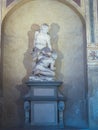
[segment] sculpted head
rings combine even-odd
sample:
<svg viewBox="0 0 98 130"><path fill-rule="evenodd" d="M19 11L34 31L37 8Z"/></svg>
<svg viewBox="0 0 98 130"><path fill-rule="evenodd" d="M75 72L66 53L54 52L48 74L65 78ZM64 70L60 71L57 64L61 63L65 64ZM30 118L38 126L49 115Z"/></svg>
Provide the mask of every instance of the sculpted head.
<svg viewBox="0 0 98 130"><path fill-rule="evenodd" d="M42 24L40 28L40 31L44 33L48 33L49 29L49 28L48 24Z"/></svg>

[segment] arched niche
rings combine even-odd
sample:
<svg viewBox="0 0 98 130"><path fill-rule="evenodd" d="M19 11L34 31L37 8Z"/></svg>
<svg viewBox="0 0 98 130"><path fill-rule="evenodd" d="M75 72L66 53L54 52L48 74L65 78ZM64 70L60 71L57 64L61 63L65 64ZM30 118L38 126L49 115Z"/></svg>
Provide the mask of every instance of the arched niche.
<svg viewBox="0 0 98 130"><path fill-rule="evenodd" d="M18 9L16 8L20 8L18 7L30 1L33 1L31 0L26 0L22 1L24 0L18 0L20 1L14 0L7 8L6 5L6 0L5 1L3 4L4 8L3 6L4 10L4 11L2 15L2 19L4 20L6 16L8 16L9 13L13 12L13 10ZM75 10L73 11L77 11L75 12L79 14L79 17L82 17L82 19L85 23L84 16L84 14L81 8L78 4L79 3L77 3L73 0L72 1L66 0L56 0L63 3L67 5L71 8ZM6 7L6 8L5 9L5 7Z"/></svg>
<svg viewBox="0 0 98 130"><path fill-rule="evenodd" d="M33 60L29 58L30 54L30 49L28 37L28 32L30 32L32 27L31 26L35 24L40 25L43 23L46 23L50 25L50 27L54 27L54 25L60 29L55 34L52 30L53 35L56 36L56 41L54 47L58 53L58 58L56 63L57 71L56 70L57 75L56 75L58 79L63 81L63 85L61 91L67 99L66 104L66 108L64 114L64 121L66 126L87 127L87 106L86 99L87 91L86 58L86 48L85 21L78 8L79 7L75 8L68 0L38 0L32 1L30 0L16 5L14 8L12 8L4 19L2 25L2 47L3 53L2 57L3 61L3 87L4 91L3 91L5 99L5 103L7 102L5 111L11 112L10 111L12 108L12 115L10 120L6 113L6 119L5 124L12 124L17 125L23 121L23 114L21 117L22 109L22 105L16 102L22 100L21 96L24 94L24 90L19 88L21 83L23 86L24 77L27 77L30 73L32 67L31 65ZM15 118L15 123L14 121Z"/></svg>

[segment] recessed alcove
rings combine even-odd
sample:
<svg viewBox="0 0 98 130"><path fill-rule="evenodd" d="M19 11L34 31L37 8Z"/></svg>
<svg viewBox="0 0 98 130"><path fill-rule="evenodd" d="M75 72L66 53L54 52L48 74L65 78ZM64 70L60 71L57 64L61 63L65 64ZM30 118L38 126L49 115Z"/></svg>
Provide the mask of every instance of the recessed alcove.
<svg viewBox="0 0 98 130"><path fill-rule="evenodd" d="M31 41L29 47L29 33L32 29L32 25L40 25L44 23L49 24L50 28L50 34L52 37L52 45L56 50L58 54L58 58L56 62L56 69L57 67L56 76L58 79L63 81L63 84L61 88L61 91L65 96L67 100L64 115L64 119L65 125L70 126L82 127L86 127L87 123L87 113L86 96L87 92L86 63L86 43L85 28L85 24L84 20L80 14L71 6L63 0L60 3L60 0L35 0L33 1L29 1L25 3L21 4L16 8L9 12L2 24L2 34L3 66L3 91L5 99L5 120L5 124L12 125L10 124L17 125L21 124L21 118L23 120L23 114L20 118L20 113L23 113L22 107L23 104L21 104L23 95L25 90L19 88L19 86L23 85L25 80L26 80L30 73L32 68L32 63L31 52L33 45L33 41Z"/></svg>

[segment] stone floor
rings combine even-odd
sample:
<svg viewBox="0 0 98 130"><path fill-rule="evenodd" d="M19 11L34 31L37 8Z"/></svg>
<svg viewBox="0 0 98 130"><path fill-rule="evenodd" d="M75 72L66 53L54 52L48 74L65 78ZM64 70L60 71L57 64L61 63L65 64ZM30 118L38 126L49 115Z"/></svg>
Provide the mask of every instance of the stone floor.
<svg viewBox="0 0 98 130"><path fill-rule="evenodd" d="M55 127L51 126L53 127L49 126L43 126L45 127L41 126L43 127L38 126L40 127L36 126L38 127L31 127L17 128L9 128L3 129L5 128L0 128L0 130L88 130L90 129L85 129L71 128L63 128Z"/></svg>

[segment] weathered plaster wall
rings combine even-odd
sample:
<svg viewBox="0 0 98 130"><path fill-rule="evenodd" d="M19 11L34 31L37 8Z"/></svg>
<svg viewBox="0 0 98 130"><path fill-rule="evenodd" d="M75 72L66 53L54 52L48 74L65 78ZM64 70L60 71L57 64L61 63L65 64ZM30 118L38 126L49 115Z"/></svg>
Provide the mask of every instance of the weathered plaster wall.
<svg viewBox="0 0 98 130"><path fill-rule="evenodd" d="M89 99L89 122L90 126L89 127L93 129L97 129L96 130L98 129L98 66L89 66L88 71L88 77L89 83L88 87L89 91L88 95Z"/></svg>
<svg viewBox="0 0 98 130"><path fill-rule="evenodd" d="M26 89L23 84L29 74L30 74L32 61L30 55L31 48L31 43L28 35L34 26L34 24L40 25L43 23L48 23L50 26L50 34L54 34L56 36L54 45L53 45L58 52L58 59L56 64L57 68L57 78L63 80L64 84L62 89L63 89L64 94L68 99L65 116L65 124L67 125L72 124L72 126L77 126L75 125L82 126L80 125L86 126L86 112L85 99L86 79L86 70L85 66L86 58L85 60L86 54L86 48L85 37L83 37L84 28L82 23L78 15L71 9L67 6L63 4L56 1L50 0L38 0L34 1L31 1L21 6L17 9L10 13L9 17L5 19L3 27L3 45L4 49L3 60L3 79L5 106L3 118L4 118L4 125L9 126L15 126L23 123L23 102L22 98L24 94ZM54 33L53 28L56 32ZM29 45L30 42L30 47Z"/></svg>

